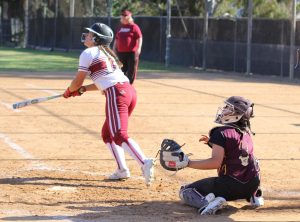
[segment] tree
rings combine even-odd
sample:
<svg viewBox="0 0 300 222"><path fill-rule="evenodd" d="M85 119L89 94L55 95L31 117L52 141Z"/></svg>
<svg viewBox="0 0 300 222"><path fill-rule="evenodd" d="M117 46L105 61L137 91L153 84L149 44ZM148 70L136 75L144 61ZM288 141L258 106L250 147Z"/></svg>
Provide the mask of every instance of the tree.
<svg viewBox="0 0 300 222"><path fill-rule="evenodd" d="M161 1L157 0L151 1L143 0L145 1L137 0L124 0L120 1L112 1L112 15L115 16L119 16L122 10L125 9L132 11L133 15L147 15L152 16L156 15L157 16L161 14L162 9L165 5L165 3L161 3Z"/></svg>
<svg viewBox="0 0 300 222"><path fill-rule="evenodd" d="M291 9L291 0L253 0L253 17L276 18L289 18ZM113 9L115 12L119 12L120 8L128 6L132 10L134 14L139 15L150 15L157 16L161 14L161 13L165 14L167 0L145 0L141 1L135 0L124 0L122 1L114 1ZM212 12L211 16L216 17L220 17L224 15L230 15L233 17L247 17L248 0L207 0L212 6ZM182 16L203 16L205 10L204 5L205 4L203 0L172 0L172 15L175 16L179 15L177 10L176 3L179 6ZM297 6L300 8L300 4L298 2Z"/></svg>
<svg viewBox="0 0 300 222"><path fill-rule="evenodd" d="M289 0L253 0L253 16L255 17L274 18L288 18L290 17L291 7L291 1ZM242 11L242 16L246 17L247 15L247 10L248 0L244 0L240 1L239 0L235 0L235 5L240 8L245 9L240 11Z"/></svg>

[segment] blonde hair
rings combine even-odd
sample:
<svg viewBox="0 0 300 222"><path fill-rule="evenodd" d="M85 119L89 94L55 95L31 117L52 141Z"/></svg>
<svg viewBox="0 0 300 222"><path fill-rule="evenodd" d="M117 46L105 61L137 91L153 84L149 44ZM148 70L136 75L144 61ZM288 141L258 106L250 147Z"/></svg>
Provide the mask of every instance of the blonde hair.
<svg viewBox="0 0 300 222"><path fill-rule="evenodd" d="M109 46L101 45L99 45L100 50L102 50L107 57L112 59L116 61L116 62L120 69L121 68L123 67L123 63L121 62L117 56L113 51L113 50L110 49Z"/></svg>
<svg viewBox="0 0 300 222"><path fill-rule="evenodd" d="M131 16L127 19L129 23L134 23L134 18L133 20L132 16Z"/></svg>
<svg viewBox="0 0 300 222"><path fill-rule="evenodd" d="M134 23L134 20L132 16L130 15L124 17L126 22L128 22L130 24ZM121 23L122 23L122 22L121 21Z"/></svg>

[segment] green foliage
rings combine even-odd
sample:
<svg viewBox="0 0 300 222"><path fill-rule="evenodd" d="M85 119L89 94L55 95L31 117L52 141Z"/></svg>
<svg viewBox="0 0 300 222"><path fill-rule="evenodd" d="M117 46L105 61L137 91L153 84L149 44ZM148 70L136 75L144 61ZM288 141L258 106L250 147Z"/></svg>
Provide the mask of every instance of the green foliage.
<svg viewBox="0 0 300 222"><path fill-rule="evenodd" d="M113 1L113 16L119 16L120 12L123 8L127 8L132 11L134 15L142 15L157 16L166 14L166 6L167 0L142 0L144 1L136 0L124 0L120 1ZM253 17L270 18L278 19L281 18L289 18L291 13L291 0L253 0ZM247 18L248 0L215 0L216 5L215 5L212 16L215 17L222 17L225 15L233 17L236 17L238 10L242 12L241 16ZM179 16L178 7L183 16L203 16L205 7L205 0L172 0L172 16ZM300 10L300 5L298 2L297 6Z"/></svg>
<svg viewBox="0 0 300 222"><path fill-rule="evenodd" d="M283 18L290 18L292 6L291 4L291 0L253 0L253 17L270 18L276 19ZM248 9L248 0L244 0L240 1L237 0L233 1L231 2L235 2L235 5L240 8L244 8L242 16L248 17L247 7Z"/></svg>
<svg viewBox="0 0 300 222"><path fill-rule="evenodd" d="M119 16L122 10L125 9L132 11L133 15L146 15L151 16L156 15L160 15L162 10L164 6L164 4L160 4L160 1L149 1L131 0L124 0L120 1L112 1L112 15L115 16Z"/></svg>
<svg viewBox="0 0 300 222"><path fill-rule="evenodd" d="M174 0L173 3L174 7L172 8L177 8L176 5L177 3L182 15L183 16L203 16L204 12L205 4L203 0ZM171 13L174 15L178 15L179 13L175 10Z"/></svg>
<svg viewBox="0 0 300 222"><path fill-rule="evenodd" d="M236 5L231 1L221 1L217 6L214 15L216 17L235 17L238 9L237 5Z"/></svg>
<svg viewBox="0 0 300 222"><path fill-rule="evenodd" d="M112 16L119 16L122 9L127 8L133 12L133 15L154 16L166 15L166 10L167 0L110 0L112 4ZM289 18L291 14L292 0L253 0L253 17L278 18ZM247 17L248 0L210 0L216 2L212 16L215 17L221 17L225 14L236 17L238 11L242 11L242 16ZM205 0L171 0L172 10L172 15L177 17L181 13L184 16L203 16L205 8ZM30 0L29 5L30 17L43 17L44 13L48 18L55 17L55 1L51 0ZM0 3L5 1L8 2L9 11L12 17L18 17L22 20L24 16L24 1L16 0L0 0ZM89 16L92 14L91 7L91 1L81 0L75 0L75 17ZM94 0L93 16L107 16L107 4L109 0ZM70 14L70 0L58 0L58 16L68 17ZM300 2L298 2L297 7L300 11ZM180 13L178 11L178 7L180 9Z"/></svg>
<svg viewBox="0 0 300 222"><path fill-rule="evenodd" d="M289 11L290 11L287 6L288 6L285 2L279 3L275 0L264 1L260 0L259 3L261 5L254 5L254 15L256 15L258 17L278 18L288 18L290 14Z"/></svg>

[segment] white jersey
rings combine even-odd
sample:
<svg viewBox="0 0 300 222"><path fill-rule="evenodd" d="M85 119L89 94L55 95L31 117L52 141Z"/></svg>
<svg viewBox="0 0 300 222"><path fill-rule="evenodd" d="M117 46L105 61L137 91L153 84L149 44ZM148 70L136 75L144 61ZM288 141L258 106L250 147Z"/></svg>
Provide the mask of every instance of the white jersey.
<svg viewBox="0 0 300 222"><path fill-rule="evenodd" d="M97 88L101 90L105 90L110 87L120 82L129 82L128 78L124 74L117 64L114 58L109 56L109 57L102 51L96 45L95 47L91 47L84 50L81 54L79 60L79 64L78 71L88 72L90 77L93 81L97 87Z"/></svg>

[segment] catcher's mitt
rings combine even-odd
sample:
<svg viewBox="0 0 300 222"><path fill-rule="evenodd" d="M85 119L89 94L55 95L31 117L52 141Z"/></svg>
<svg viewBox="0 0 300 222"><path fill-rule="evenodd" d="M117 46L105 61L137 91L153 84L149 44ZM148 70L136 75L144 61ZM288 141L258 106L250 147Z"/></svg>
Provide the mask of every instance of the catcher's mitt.
<svg viewBox="0 0 300 222"><path fill-rule="evenodd" d="M183 152L181 148L184 145L180 146L176 141L169 139L164 139L161 145L160 152L160 163L163 168L170 171L175 171L180 170L184 168L188 165L189 159L187 155Z"/></svg>

